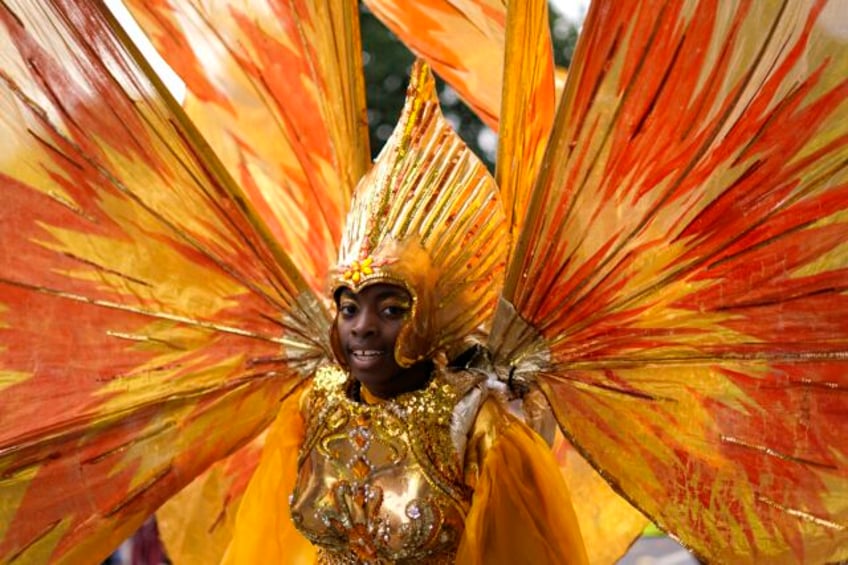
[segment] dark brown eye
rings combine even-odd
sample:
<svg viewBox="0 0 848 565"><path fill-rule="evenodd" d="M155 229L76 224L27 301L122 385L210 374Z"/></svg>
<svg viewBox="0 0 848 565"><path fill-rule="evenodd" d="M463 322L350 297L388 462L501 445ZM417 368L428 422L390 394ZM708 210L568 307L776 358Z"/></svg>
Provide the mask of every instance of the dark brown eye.
<svg viewBox="0 0 848 565"><path fill-rule="evenodd" d="M350 302L342 302L338 308L339 314L344 318L348 318L352 316L356 313L357 309L357 304Z"/></svg>
<svg viewBox="0 0 848 565"><path fill-rule="evenodd" d="M405 316L408 312L410 308L400 305L393 304L383 307L383 314L391 318L401 318Z"/></svg>

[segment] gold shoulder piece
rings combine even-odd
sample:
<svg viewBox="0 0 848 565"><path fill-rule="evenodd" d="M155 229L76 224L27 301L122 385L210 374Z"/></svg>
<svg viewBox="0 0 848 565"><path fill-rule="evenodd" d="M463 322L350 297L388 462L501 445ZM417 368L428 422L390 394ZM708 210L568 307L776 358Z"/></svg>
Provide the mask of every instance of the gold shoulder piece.
<svg viewBox="0 0 848 565"><path fill-rule="evenodd" d="M346 373L337 366L333 365L319 368L316 372L314 378L314 389L317 391L328 392L334 390L338 390L348 378Z"/></svg>

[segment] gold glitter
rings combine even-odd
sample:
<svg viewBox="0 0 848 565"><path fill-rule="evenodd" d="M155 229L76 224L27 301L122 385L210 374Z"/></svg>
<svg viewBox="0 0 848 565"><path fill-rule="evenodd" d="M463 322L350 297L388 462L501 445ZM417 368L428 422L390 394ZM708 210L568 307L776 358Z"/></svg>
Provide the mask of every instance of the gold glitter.
<svg viewBox="0 0 848 565"><path fill-rule="evenodd" d="M316 377L313 389L306 401L307 435L300 457L298 482L291 499L292 515L296 525L311 542L320 548L323 563L394 563L413 558L424 559L429 563L450 562L457 549L472 494L464 482L462 457L452 439L450 426L454 409L477 381L437 372L425 389L405 394L378 404L365 404L352 398L357 385L339 368L326 368Z"/></svg>

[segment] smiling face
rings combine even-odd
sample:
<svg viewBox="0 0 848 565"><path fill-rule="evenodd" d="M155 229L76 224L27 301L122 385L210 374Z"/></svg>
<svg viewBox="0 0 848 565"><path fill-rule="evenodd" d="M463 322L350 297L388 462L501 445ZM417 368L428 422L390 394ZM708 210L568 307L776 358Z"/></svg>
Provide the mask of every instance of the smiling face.
<svg viewBox="0 0 848 565"><path fill-rule="evenodd" d="M380 283L367 286L357 293L345 288L338 294L338 307L337 326L339 342L352 376L366 387L373 394L383 399L424 386L430 371L417 365L406 369L397 363L394 353L396 341L412 310L412 298L406 290L396 285Z"/></svg>

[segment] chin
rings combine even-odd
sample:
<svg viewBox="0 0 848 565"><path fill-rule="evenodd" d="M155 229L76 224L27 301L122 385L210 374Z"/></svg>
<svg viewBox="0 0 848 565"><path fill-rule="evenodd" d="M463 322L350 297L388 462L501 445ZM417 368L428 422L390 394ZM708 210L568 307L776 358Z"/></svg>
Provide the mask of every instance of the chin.
<svg viewBox="0 0 848 565"><path fill-rule="evenodd" d="M360 373L356 371L351 371L351 374L356 380L370 389L375 388L379 389L392 379L381 376L376 376L370 373Z"/></svg>

